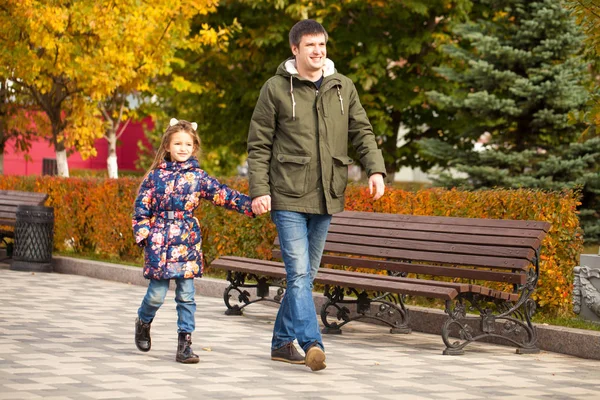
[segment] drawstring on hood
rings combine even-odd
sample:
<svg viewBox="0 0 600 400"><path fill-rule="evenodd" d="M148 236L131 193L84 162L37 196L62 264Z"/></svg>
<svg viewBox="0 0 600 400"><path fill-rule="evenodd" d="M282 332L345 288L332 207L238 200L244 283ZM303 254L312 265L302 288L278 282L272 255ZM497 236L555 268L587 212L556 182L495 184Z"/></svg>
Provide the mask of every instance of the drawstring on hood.
<svg viewBox="0 0 600 400"><path fill-rule="evenodd" d="M343 100L341 95L340 86L341 85L337 85L337 89L338 97L340 102L341 110L341 114L344 115Z"/></svg>
<svg viewBox="0 0 600 400"><path fill-rule="evenodd" d="M293 92L293 75L290 75L290 91L292 102L292 118L295 122L295 108L296 104Z"/></svg>
<svg viewBox="0 0 600 400"><path fill-rule="evenodd" d="M296 63L295 58L291 58L283 63L286 72L290 73L290 95L292 103L292 118L295 122L296 118L296 103L294 95L293 78L294 76L299 74L296 68ZM334 63L330 59L326 59L325 64L323 68L323 77L326 77L332 75L336 72L334 67ZM339 102L340 102L341 114L344 115L343 99L341 94L340 85L336 85Z"/></svg>

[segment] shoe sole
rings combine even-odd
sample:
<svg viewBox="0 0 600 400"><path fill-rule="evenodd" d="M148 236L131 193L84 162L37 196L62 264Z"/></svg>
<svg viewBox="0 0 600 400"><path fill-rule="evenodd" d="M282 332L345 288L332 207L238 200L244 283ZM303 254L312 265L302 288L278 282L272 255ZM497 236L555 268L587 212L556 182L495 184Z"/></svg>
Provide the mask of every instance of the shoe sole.
<svg viewBox="0 0 600 400"><path fill-rule="evenodd" d="M326 368L326 364L325 362L326 356L323 350L316 346L312 346L308 351L305 358L305 364L313 371L318 371Z"/></svg>
<svg viewBox="0 0 600 400"><path fill-rule="evenodd" d="M294 361L287 359L279 357L271 357L271 360L276 361L284 362L287 363L294 364L298 365L305 364L305 362L304 360Z"/></svg>
<svg viewBox="0 0 600 400"><path fill-rule="evenodd" d="M176 358L176 361L180 363L188 364L192 364L199 363L199 358L191 359L181 360Z"/></svg>

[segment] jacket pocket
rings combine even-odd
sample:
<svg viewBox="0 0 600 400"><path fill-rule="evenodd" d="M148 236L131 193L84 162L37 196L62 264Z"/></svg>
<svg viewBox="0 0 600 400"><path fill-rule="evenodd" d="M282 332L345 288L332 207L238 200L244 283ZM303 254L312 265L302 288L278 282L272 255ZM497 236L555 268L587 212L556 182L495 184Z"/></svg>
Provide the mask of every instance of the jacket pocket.
<svg viewBox="0 0 600 400"><path fill-rule="evenodd" d="M306 193L309 165L311 158L310 156L306 156L283 154L277 154L271 164L270 176L272 185L277 192L293 197L300 197Z"/></svg>
<svg viewBox="0 0 600 400"><path fill-rule="evenodd" d="M338 198L343 196L347 185L348 179L348 166L353 164L353 160L347 156L333 156L333 167L331 185L331 191L333 196Z"/></svg>

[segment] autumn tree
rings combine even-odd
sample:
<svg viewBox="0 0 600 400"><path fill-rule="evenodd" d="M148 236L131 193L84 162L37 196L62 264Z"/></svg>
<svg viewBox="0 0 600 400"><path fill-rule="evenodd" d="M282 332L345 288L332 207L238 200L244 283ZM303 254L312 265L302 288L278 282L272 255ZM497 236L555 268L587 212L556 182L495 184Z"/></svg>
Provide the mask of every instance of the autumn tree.
<svg viewBox="0 0 600 400"><path fill-rule="evenodd" d="M169 73L176 47L192 48L216 41L216 34L207 27L197 35L190 35L190 21L195 15L204 14L215 10L216 0L163 0L150 3L128 0L118 2L86 0L77 1L7 0L0 8L0 64L8 66L10 80L25 93L47 114L51 124L50 140L55 147L59 176L68 176L67 152L77 150L85 157L95 154L94 140L103 136L106 129L98 104L111 97L125 96L133 91L147 89L152 77ZM113 125L108 123L109 139L119 131L119 111L107 114Z"/></svg>
<svg viewBox="0 0 600 400"><path fill-rule="evenodd" d="M410 128L409 141L421 135L420 126L433 119L432 112L423 106L426 91L447 84L431 68L442 55L439 51L439 44L449 40L449 23L465 15L470 4L467 0L395 1L366 0L341 2L330 0L308 2L283 0L275 2L252 0L239 1L222 0L216 12L196 19L195 24L207 23L212 26L228 25L237 22L242 28L234 33L225 54L221 49L211 49L201 54L181 53L184 64L174 66L174 73L186 81L197 83L208 89L175 97L169 92L159 96L169 100L169 106L177 115L188 115L199 123L205 149L209 152L223 153L228 161L245 154L249 121L262 84L275 73L277 66L291 54L288 41L288 32L293 24L303 18L314 18L323 24L330 34L327 56L333 60L338 71L350 77L355 83L382 147L390 178L400 165L419 163L410 144L399 149L397 142L398 127L402 124Z"/></svg>
<svg viewBox="0 0 600 400"><path fill-rule="evenodd" d="M584 110L580 110L571 115L572 120L578 122L583 122L587 124L587 128L583 133L583 137L587 139L596 136L600 136L600 65L599 61L600 55L600 4L594 0L566 0L563 3L576 19L576 23L581 27L586 37L584 43L585 54L590 62L595 79L591 83L589 90L591 95L588 108Z"/></svg>
<svg viewBox="0 0 600 400"><path fill-rule="evenodd" d="M168 15L165 10L162 14L171 20L166 26L165 32L157 32L154 22L149 21L142 15L140 20L129 19L123 30L124 34L121 40L131 44L130 48L135 59L143 60L136 69L137 73L121 83L109 96L99 103L99 107L105 120L105 138L109 144L109 156L107 162L109 177L118 178L118 172L116 153L116 144L131 120L141 115L131 103L138 103L144 100L141 94L145 93L155 98L154 92L157 84L156 77L163 76L160 82L165 83L181 92L201 90L197 85L189 84L172 73L172 64L179 64L183 61L177 55L177 51L186 51L192 54L201 53L204 49L212 47L222 49L226 47L229 36L229 31L227 27L214 28L205 24L198 27L190 26L195 15L204 15L216 10L211 1L196 2L197 10L188 14L184 26L179 25L176 31L170 26L175 23L179 24L183 21L176 21L176 15ZM170 3L164 3L168 9ZM159 107L165 106L159 103Z"/></svg>
<svg viewBox="0 0 600 400"><path fill-rule="evenodd" d="M576 18L576 23L580 25L586 35L586 46L597 55L600 55L600 5L597 0L564 0L565 7L570 10Z"/></svg>

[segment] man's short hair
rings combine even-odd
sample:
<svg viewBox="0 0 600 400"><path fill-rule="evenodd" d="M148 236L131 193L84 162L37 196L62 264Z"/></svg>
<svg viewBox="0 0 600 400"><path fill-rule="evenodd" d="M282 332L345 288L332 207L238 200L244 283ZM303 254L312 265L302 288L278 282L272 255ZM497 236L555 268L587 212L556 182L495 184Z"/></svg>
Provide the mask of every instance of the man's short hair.
<svg viewBox="0 0 600 400"><path fill-rule="evenodd" d="M328 35L325 29L321 24L314 20L310 19L306 19L298 22L292 27L289 33L289 37L290 47L294 46L298 47L300 43L303 36L308 35L315 35L324 34L326 43L328 39Z"/></svg>

